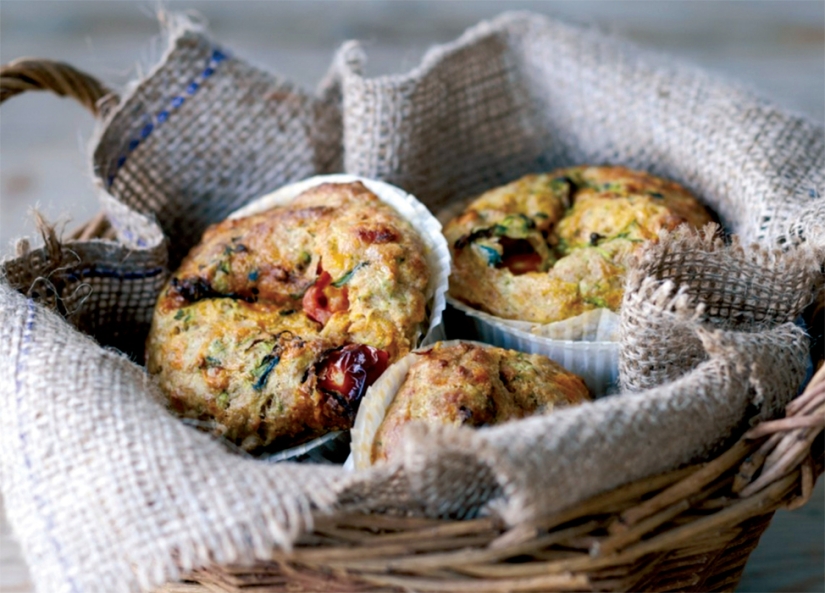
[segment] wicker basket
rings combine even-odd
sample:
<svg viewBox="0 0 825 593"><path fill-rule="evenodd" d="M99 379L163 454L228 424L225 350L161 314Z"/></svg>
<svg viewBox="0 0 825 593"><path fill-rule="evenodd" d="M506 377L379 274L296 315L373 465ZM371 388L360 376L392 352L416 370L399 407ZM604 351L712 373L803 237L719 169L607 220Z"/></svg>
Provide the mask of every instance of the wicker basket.
<svg viewBox="0 0 825 593"><path fill-rule="evenodd" d="M823 364L823 336L815 334L814 357L818 369L804 393L787 406L785 418L759 424L716 459L629 484L532 523L507 528L490 518L461 521L441 521L388 515L351 515L317 518L313 532L303 536L291 552L274 551L271 560L250 566L215 566L191 575L186 582L167 585L160 590L169 593L199 592L354 591L402 590L491 592L496 591L730 591L736 587L748 557L778 508L796 509L806 503L823 468L822 432L825 427L825 368ZM96 79L65 64L41 60L19 60L0 69L0 102L27 90L46 90L73 97L99 116L112 95ZM70 235L69 240L116 239L105 217L100 215ZM808 311L809 328L825 327L825 293Z"/></svg>

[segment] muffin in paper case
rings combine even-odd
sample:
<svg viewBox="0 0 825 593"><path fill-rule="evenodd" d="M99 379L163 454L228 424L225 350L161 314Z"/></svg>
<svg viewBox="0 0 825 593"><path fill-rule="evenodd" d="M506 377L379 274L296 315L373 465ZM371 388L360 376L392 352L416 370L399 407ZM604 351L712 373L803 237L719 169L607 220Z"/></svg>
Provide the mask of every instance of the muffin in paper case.
<svg viewBox="0 0 825 593"><path fill-rule="evenodd" d="M595 309L567 319L545 324L501 318L471 307L452 297L446 296L449 337L474 339L504 348L545 355L559 363L571 372L581 376L595 397L606 395L616 388L618 377L619 327L619 314L605 308ZM436 216L443 225L462 213L477 197L473 197L450 204L439 211Z"/></svg>
<svg viewBox="0 0 825 593"><path fill-rule="evenodd" d="M424 396L424 400L410 400L405 402L417 409L429 409L426 415L455 412L462 424L468 423L472 426L484 426L568 406L590 401L591 396L582 379L548 360L523 359L518 351L503 353L496 347L484 343L466 340L451 340L415 350L392 365L367 391L363 398L351 433L352 453L344 466L349 469L363 469L372 465L374 452L380 458L399 445L397 428L403 424L393 423L382 438L388 439L382 448L374 449L383 425L402 387L409 378L414 365L421 363L423 375L418 375L410 393ZM489 406L483 390L478 393L475 382L468 385L468 390L460 394L456 390L455 380L460 376L468 381L480 380L482 386L491 370L489 365L492 361L495 366L492 370L504 384L503 391L493 398L508 397L510 401L496 399L498 405ZM444 362L453 361L452 368L446 367ZM528 360L528 369L523 365ZM422 377L429 377L422 383Z"/></svg>
<svg viewBox="0 0 825 593"><path fill-rule="evenodd" d="M428 318L422 326L417 345L423 347L445 338L443 315L446 305L446 295L450 270L450 255L446 241L441 231L441 225L428 209L413 196L394 186L381 181L345 174L333 174L313 177L285 186L254 201L231 214L230 219L241 218L262 212L276 206L287 205L306 190L324 183L345 183L360 182L383 202L389 205L416 230L425 246L425 257L431 270L426 292L428 299ZM269 454L261 455L261 459L270 462L293 461L326 462L339 462L345 456L348 449L349 440L346 431L327 434L292 448ZM389 374L394 365L384 372Z"/></svg>
<svg viewBox="0 0 825 593"><path fill-rule="evenodd" d="M523 176L465 201L440 213L454 260L451 296L450 304L471 318L466 327L475 327L476 335L506 348L524 347L563 362L571 371L588 376L595 393L602 394L616 374L618 319L616 312L621 304L627 260L641 245L653 239L659 231L672 231L684 224L696 229L713 220L712 215L694 195L674 181L617 165L582 165Z"/></svg>

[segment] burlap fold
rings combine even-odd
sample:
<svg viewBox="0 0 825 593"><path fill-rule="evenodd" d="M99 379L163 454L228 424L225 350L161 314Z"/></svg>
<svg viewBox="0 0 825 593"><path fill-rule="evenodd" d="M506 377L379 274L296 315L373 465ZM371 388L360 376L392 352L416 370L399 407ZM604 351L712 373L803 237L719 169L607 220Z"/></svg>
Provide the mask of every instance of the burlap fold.
<svg viewBox="0 0 825 593"><path fill-rule="evenodd" d="M805 373L807 338L794 322L819 284L825 244L822 223L825 159L822 127L771 105L739 86L651 55L593 29L574 27L529 14L510 14L473 28L452 44L431 49L419 67L404 75L370 78L363 75L363 52L353 43L341 47L317 96L241 61L184 21L176 20L164 60L107 116L92 157L103 206L118 234L118 242L49 243L3 263L0 297L0 480L10 518L40 592L132 591L154 587L197 565L268 557L273 546L288 547L317 513L359 510L461 518L496 512L508 523L529 521L614 486L704 457L737 436L752 418L774 416L795 393ZM404 454L394 465L348 474L342 468L290 464L270 465L242 457L170 416L158 401L163 397L140 365L103 345L112 345L138 359L147 321L169 266L174 266L207 225L281 184L336 170L388 180L435 208L533 171L585 162L626 164L679 180L698 194L740 238L729 246L711 237L665 236L632 269L622 313L622 379L627 391L585 406L476 432L411 426Z"/></svg>
<svg viewBox="0 0 825 593"><path fill-rule="evenodd" d="M207 225L221 220L250 201L287 183L314 175L340 170L341 136L338 105L320 100L295 88L292 84L232 56L181 18L171 20L170 46L162 62L106 119L93 153L94 172L102 192L113 195L133 212L152 215L170 241L170 259L173 267L199 238ZM132 221L129 212L107 209L111 202L103 203L121 237L139 247L144 239L129 228Z"/></svg>
<svg viewBox="0 0 825 593"><path fill-rule="evenodd" d="M757 334L778 324L794 322L821 287L820 258L814 248L797 249L789 252L772 251L755 245L746 250L735 236L730 245L726 245L715 226L709 224L699 235L685 230L674 234L662 233L660 243L651 245L641 253L628 276L621 317L621 348L619 362L621 387L626 391L637 391L662 385L678 378L708 357L706 344L695 328L699 325L726 330Z"/></svg>
<svg viewBox="0 0 825 593"><path fill-rule="evenodd" d="M20 292L49 309L59 312L69 323L98 340L102 344L117 348L139 361L143 356L143 342L150 326L154 302L168 276L166 242L161 233L151 225L145 225L148 248L136 249L110 241L97 240L82 242L60 243L54 230L41 222L45 246L31 251L27 240L18 241L16 258L4 262L0 274L10 287Z"/></svg>

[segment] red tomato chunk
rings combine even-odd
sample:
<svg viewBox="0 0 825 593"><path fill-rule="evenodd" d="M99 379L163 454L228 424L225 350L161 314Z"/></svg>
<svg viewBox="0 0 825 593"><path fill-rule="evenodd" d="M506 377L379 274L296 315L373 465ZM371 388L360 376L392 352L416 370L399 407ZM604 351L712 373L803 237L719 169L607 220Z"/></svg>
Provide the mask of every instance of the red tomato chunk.
<svg viewBox="0 0 825 593"><path fill-rule="evenodd" d="M303 311L312 319L324 325L334 313L348 310L349 306L347 287L337 288L331 285L332 280L330 274L324 270L320 275L313 286L308 289L304 295L302 302Z"/></svg>
<svg viewBox="0 0 825 593"><path fill-rule="evenodd" d="M375 382L386 369L388 365L388 352L361 344L350 344L329 353L325 359L320 363L318 371L318 387L326 392L336 394L342 398L346 406L354 411L367 388Z"/></svg>

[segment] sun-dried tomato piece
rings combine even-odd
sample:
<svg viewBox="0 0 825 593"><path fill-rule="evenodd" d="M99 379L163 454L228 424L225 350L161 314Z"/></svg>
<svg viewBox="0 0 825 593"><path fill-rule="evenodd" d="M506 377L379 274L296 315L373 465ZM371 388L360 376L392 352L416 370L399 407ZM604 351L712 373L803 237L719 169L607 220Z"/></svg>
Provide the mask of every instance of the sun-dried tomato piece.
<svg viewBox="0 0 825 593"><path fill-rule="evenodd" d="M503 260L503 265L509 269L514 275L518 275L530 272L540 271L542 261L541 256L537 253L533 253L531 254L520 254L514 255Z"/></svg>
<svg viewBox="0 0 825 593"><path fill-rule="evenodd" d="M387 352L376 348L361 344L350 344L329 352L317 365L316 370L318 380L317 385L322 391L333 396L335 401L343 407L345 413L353 419L356 412L362 396L368 387L374 383L387 368L389 356Z"/></svg>
<svg viewBox="0 0 825 593"><path fill-rule="evenodd" d="M500 242L503 251L501 265L509 269L511 273L518 275L530 272L540 271L542 260L541 255L537 253L530 242L524 239L513 239L506 237L501 237Z"/></svg>
<svg viewBox="0 0 825 593"><path fill-rule="evenodd" d="M322 271L314 284L303 295L302 306L305 313L312 319L324 325L334 313L348 310L349 304L347 287L338 288L332 285L332 278L328 272Z"/></svg>
<svg viewBox="0 0 825 593"><path fill-rule="evenodd" d="M371 244L380 244L394 242L398 241L400 237L397 231L389 227L379 227L377 228L360 228L356 230L356 233L359 238L366 243Z"/></svg>

